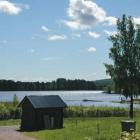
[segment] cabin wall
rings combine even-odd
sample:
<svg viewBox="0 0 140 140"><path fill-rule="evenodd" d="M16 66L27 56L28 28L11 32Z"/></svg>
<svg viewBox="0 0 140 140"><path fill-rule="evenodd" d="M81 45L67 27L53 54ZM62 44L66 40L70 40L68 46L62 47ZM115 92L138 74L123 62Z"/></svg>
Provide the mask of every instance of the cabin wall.
<svg viewBox="0 0 140 140"><path fill-rule="evenodd" d="M51 118L53 118L54 124L53 123L55 129L56 128L62 128L63 126L63 108L46 108L48 109L44 108L45 109L41 108L43 109L36 109L36 118L37 128L39 129L43 129L47 128L45 129L50 129L50 125L49 122L48 122L44 119L49 118L47 119L51 120Z"/></svg>
<svg viewBox="0 0 140 140"><path fill-rule="evenodd" d="M21 125L21 129L24 130L31 130L35 128L36 128L35 121L35 112L34 108L33 108L31 103L27 100L25 100L25 101L22 105L22 110Z"/></svg>
<svg viewBox="0 0 140 140"><path fill-rule="evenodd" d="M32 106L31 102L27 99L26 98L22 104L22 109L21 126L21 130L33 130L48 129L63 128L63 108L40 108L36 109Z"/></svg>

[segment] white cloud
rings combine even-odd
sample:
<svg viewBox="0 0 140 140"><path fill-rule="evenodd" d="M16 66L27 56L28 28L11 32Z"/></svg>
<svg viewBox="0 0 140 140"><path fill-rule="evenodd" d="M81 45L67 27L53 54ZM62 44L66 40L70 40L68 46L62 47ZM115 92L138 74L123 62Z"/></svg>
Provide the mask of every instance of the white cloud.
<svg viewBox="0 0 140 140"><path fill-rule="evenodd" d="M53 36L50 36L49 35L48 40L53 41L66 40L67 38L67 36L65 35L51 35Z"/></svg>
<svg viewBox="0 0 140 140"><path fill-rule="evenodd" d="M117 31L112 31L104 30L105 31L103 32L109 36L115 36L117 33Z"/></svg>
<svg viewBox="0 0 140 140"><path fill-rule="evenodd" d="M10 2L11 1L5 0L0 0L0 12L1 12L11 15L17 15L18 14L22 11L23 5L18 4ZM26 4L26 6L25 9L27 6Z"/></svg>
<svg viewBox="0 0 140 140"><path fill-rule="evenodd" d="M140 17L136 18L137 17L133 17L134 23L136 24L140 24Z"/></svg>
<svg viewBox="0 0 140 140"><path fill-rule="evenodd" d="M90 26L85 25L81 25L80 22L76 21L64 21L64 24L72 29L77 30L82 30L90 28L88 27Z"/></svg>
<svg viewBox="0 0 140 140"><path fill-rule="evenodd" d="M51 61L61 59L57 57L44 57L46 58L42 58L41 60L46 61Z"/></svg>
<svg viewBox="0 0 140 140"><path fill-rule="evenodd" d="M89 31L88 34L90 37L95 38L99 38L100 37L100 33L99 35L98 33Z"/></svg>
<svg viewBox="0 0 140 140"><path fill-rule="evenodd" d="M46 26L42 25L44 26L41 26L41 29L46 32L50 31L49 30Z"/></svg>
<svg viewBox="0 0 140 140"><path fill-rule="evenodd" d="M137 17L133 17L134 22L135 26L135 29L139 29L138 28L140 29L140 17L135 18Z"/></svg>
<svg viewBox="0 0 140 140"><path fill-rule="evenodd" d="M106 17L105 21L108 22L104 24L106 25L112 26L116 25L117 21L118 20L114 17Z"/></svg>
<svg viewBox="0 0 140 140"><path fill-rule="evenodd" d="M96 52L96 48L94 47L89 47L87 50L87 51L92 53L95 52Z"/></svg>
<svg viewBox="0 0 140 140"><path fill-rule="evenodd" d="M115 17L107 16L105 10L97 5L96 3L90 0L68 0L70 1L68 11L67 10L68 15L71 20L67 21L63 21L67 26L73 29L85 29L90 28L96 24L99 23L104 23L108 25L115 25L116 23L116 19Z"/></svg>

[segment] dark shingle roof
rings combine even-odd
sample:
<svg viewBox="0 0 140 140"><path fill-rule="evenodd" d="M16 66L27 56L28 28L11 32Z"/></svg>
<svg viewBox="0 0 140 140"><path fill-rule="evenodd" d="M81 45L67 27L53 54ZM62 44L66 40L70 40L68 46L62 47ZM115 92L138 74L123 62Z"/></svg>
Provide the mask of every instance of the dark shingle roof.
<svg viewBox="0 0 140 140"><path fill-rule="evenodd" d="M63 100L57 95L48 95L46 96L27 96L21 101L20 105L22 105L22 104L26 98L30 101L34 108L51 108L62 107L66 107L67 106Z"/></svg>

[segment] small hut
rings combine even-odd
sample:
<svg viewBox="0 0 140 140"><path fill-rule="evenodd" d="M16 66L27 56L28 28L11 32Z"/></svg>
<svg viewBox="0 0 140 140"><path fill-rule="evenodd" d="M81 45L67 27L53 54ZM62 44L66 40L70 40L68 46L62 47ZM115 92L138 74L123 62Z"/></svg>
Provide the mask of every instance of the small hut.
<svg viewBox="0 0 140 140"><path fill-rule="evenodd" d="M46 129L50 129L63 128L63 109L67 106L61 98L57 95L50 95L48 96L25 96L23 100L20 102L19 106L23 107L22 108L21 125L21 130L35 130Z"/></svg>

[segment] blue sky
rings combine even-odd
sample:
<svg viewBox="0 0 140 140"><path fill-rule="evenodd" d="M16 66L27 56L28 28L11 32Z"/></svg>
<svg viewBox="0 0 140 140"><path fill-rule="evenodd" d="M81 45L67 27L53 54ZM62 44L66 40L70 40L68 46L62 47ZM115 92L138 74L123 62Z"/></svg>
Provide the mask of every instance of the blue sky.
<svg viewBox="0 0 140 140"><path fill-rule="evenodd" d="M108 56L109 49L112 44L107 40L108 36L116 33L116 19L121 17L124 14L133 16L135 24L140 24L140 12L139 8L140 2L139 0L100 0L35 0L37 1L29 0L0 0L0 79L9 79L25 81L49 81L54 80L60 77L62 78L94 80L107 78L105 70L104 63L110 63Z"/></svg>

